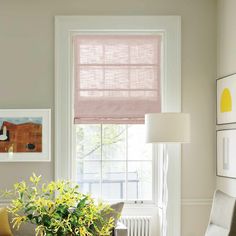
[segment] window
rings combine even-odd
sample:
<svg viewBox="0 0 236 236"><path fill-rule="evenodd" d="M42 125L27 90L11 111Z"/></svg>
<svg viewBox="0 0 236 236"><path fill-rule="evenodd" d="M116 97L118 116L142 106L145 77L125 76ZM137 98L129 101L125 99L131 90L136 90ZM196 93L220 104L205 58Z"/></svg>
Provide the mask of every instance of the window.
<svg viewBox="0 0 236 236"><path fill-rule="evenodd" d="M88 192L97 198L100 198L108 200L143 201L149 201L153 200L153 188L154 182L153 173L154 165L152 155L152 149L151 145L145 144L144 135L144 125L93 124L87 125L83 124L81 125L76 125L76 181L80 184L82 192Z"/></svg>
<svg viewBox="0 0 236 236"><path fill-rule="evenodd" d="M145 144L144 135L144 114L150 112L160 112L161 106L160 82L161 42L162 34L150 35L134 35L120 34L118 35L76 35L73 40L74 44L74 89L75 113L74 120L76 132L76 143L74 179L79 183L83 192L90 193L95 197L108 200L142 201L153 201L155 181L153 177L154 167L153 155L151 145Z"/></svg>
<svg viewBox="0 0 236 236"><path fill-rule="evenodd" d="M105 108L107 104L107 99L97 99L103 96L94 98L92 103L92 96L89 96L87 102L85 96L78 97L78 103L85 105L80 110L84 109L85 113L81 114L83 116L77 116L73 106L74 96L74 71L72 71L72 65L74 61L73 49L74 39L74 35L116 35L120 34L145 35L162 35L163 51L164 57L162 58L161 65L161 97L162 111L171 112L181 112L181 58L180 54L181 50L181 19L177 16L56 16L55 19L55 166L55 179L72 179L75 175L74 170L75 152L76 150L74 146L75 137L74 126L81 125L97 124L102 125L108 124L109 114L104 117L94 114L86 114L84 107L88 107L87 111L92 111L91 106L93 104L99 114L101 110L96 106L100 103L99 107ZM180 226L181 178L181 154L179 145L167 145L169 156L168 187L169 191L169 196L167 212L168 222L168 236L181 236ZM153 103L149 102L145 104L143 100L135 102L136 106L134 106L122 97L117 96L113 96L112 99L113 114L117 115L113 120L112 124L121 125L134 125L144 123L137 112L137 108L146 108ZM159 221L157 211L162 209L157 207L157 204L148 205L144 204L142 206L126 204L123 214L136 215L151 215L154 223ZM120 114L125 114L124 110L121 111L119 105L122 101L125 106L125 111L130 111L130 116L120 117ZM154 174L157 176L154 180L159 179L163 175L159 165ZM136 94L130 89L126 91L113 91L117 94ZM156 224L151 234L155 236L159 234L158 228ZM111 94L112 91L100 91L100 94ZM152 153L155 155L158 152L154 149ZM150 95L149 90L143 93ZM134 102L135 96L130 97ZM92 118L90 124L88 117ZM94 104L94 100L99 102ZM88 94L92 94L91 90ZM120 102L118 98L122 98ZM130 119L136 117L136 119Z"/></svg>

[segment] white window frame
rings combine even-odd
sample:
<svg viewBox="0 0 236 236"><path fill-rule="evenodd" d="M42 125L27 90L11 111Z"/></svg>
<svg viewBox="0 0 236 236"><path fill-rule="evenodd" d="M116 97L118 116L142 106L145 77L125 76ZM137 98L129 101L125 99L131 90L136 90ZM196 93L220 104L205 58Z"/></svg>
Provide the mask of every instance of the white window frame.
<svg viewBox="0 0 236 236"><path fill-rule="evenodd" d="M70 105L73 104L73 77L71 69L72 57L71 37L75 32L86 33L84 34L99 32L97 33L116 32L145 32L149 33L158 32L164 32L164 61L165 59L163 71L165 79L162 83L162 111L167 112L181 112L181 18L178 16L56 16L55 19L55 179L71 179L72 168L71 167L73 153L73 107ZM168 187L169 197L167 211L167 219L168 223L167 236L181 236L181 145L177 144L167 145L169 156ZM143 204L142 206L126 206L126 214L132 214L132 211L142 208L142 214L154 214L157 220L157 216L153 209L158 206L148 206ZM157 231L156 233L152 235L157 235Z"/></svg>

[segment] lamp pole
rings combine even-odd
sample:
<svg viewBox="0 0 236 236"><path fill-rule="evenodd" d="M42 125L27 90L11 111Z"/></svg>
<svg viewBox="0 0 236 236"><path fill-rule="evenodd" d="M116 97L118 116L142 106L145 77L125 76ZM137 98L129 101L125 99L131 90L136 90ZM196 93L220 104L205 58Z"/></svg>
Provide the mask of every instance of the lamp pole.
<svg viewBox="0 0 236 236"><path fill-rule="evenodd" d="M168 224L167 219L168 195L168 171L169 159L168 152L167 143L186 143L190 142L190 115L185 113L151 113L145 115L146 139L146 143L162 143L163 147L163 167L162 171L163 177L162 196L161 203L161 212L160 216L161 224L161 236L167 236L167 228Z"/></svg>

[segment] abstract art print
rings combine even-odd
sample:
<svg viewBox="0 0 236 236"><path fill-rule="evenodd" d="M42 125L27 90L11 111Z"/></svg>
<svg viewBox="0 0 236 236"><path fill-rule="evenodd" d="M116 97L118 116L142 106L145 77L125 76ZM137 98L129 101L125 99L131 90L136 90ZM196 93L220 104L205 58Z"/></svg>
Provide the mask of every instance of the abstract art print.
<svg viewBox="0 0 236 236"><path fill-rule="evenodd" d="M50 126L51 118L50 119L51 113L49 109L33 109L27 110L16 109L12 110L0 110L0 161L50 161L50 144L51 124Z"/></svg>
<svg viewBox="0 0 236 236"><path fill-rule="evenodd" d="M236 123L236 74L234 74L217 80L217 125L224 124Z"/></svg>
<svg viewBox="0 0 236 236"><path fill-rule="evenodd" d="M218 130L217 133L217 176L232 178L236 178L236 154L235 156L236 150L236 144L235 146L236 140L236 129L230 129L228 130Z"/></svg>

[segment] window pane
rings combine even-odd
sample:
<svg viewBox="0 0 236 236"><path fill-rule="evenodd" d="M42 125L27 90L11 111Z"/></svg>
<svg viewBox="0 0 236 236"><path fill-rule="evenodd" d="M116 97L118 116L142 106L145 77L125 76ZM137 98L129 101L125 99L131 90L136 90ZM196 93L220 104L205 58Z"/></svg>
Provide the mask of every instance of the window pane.
<svg viewBox="0 0 236 236"><path fill-rule="evenodd" d="M95 125L76 125L76 158L82 160L96 160L101 159L101 125L97 124Z"/></svg>
<svg viewBox="0 0 236 236"><path fill-rule="evenodd" d="M91 67L82 66L78 68L78 71L79 75L76 75L81 79L78 81L77 88L80 89L103 89L104 87L104 71L103 67L96 66L92 67Z"/></svg>
<svg viewBox="0 0 236 236"><path fill-rule="evenodd" d="M105 68L105 89L110 89L114 90L114 88L117 90L126 89L129 85L129 68L121 67L114 67L110 66L110 67Z"/></svg>
<svg viewBox="0 0 236 236"><path fill-rule="evenodd" d="M134 67L131 69L130 70L130 82L131 89L141 89L145 91L145 89L153 89L157 88L158 84L157 80L155 78L157 73L157 67L149 66L144 66L142 67Z"/></svg>
<svg viewBox="0 0 236 236"><path fill-rule="evenodd" d="M91 39L90 43L81 43L81 45L79 47L78 59L77 59L79 63L84 64L90 64L103 63L103 45L99 44L95 41L92 41Z"/></svg>
<svg viewBox="0 0 236 236"><path fill-rule="evenodd" d="M158 47L157 43L152 42L148 41L147 40L145 44L145 40L139 41L139 43L137 39L137 41L132 43L134 44L130 47L131 63L136 64L142 63L151 64L157 63L158 61L159 54L157 54Z"/></svg>
<svg viewBox="0 0 236 236"><path fill-rule="evenodd" d="M102 153L102 159L105 160L115 160L126 159L126 143L125 139L126 131L126 125L119 125L109 124L107 125L103 125L103 131L102 140L103 144Z"/></svg>
<svg viewBox="0 0 236 236"><path fill-rule="evenodd" d="M129 62L129 56L128 51L129 53L129 48L126 42L122 43L122 41L113 39L114 40L107 41L104 45L105 54L104 52L105 62L105 64L128 64Z"/></svg>
<svg viewBox="0 0 236 236"><path fill-rule="evenodd" d="M128 164L128 185L127 189L128 199L132 199L137 200L135 199L142 200L151 200L152 198L152 162L150 161L145 161L139 162L133 161L129 161Z"/></svg>
<svg viewBox="0 0 236 236"><path fill-rule="evenodd" d="M103 180L102 185L103 198L107 200L112 200L116 199L117 200L124 199L126 194L125 195L125 191L126 185L125 187L126 175L126 162L124 161L120 161L114 162L111 161L107 162L103 162L102 167L102 176Z"/></svg>
<svg viewBox="0 0 236 236"><path fill-rule="evenodd" d="M77 161L77 181L80 186L80 191L84 193L91 193L93 197L98 198L100 197L100 187L101 167L101 162L99 161Z"/></svg>
<svg viewBox="0 0 236 236"><path fill-rule="evenodd" d="M128 159L131 160L151 160L152 158L152 145L150 144L146 144L145 141L145 126L143 125L129 125L128 132Z"/></svg>

